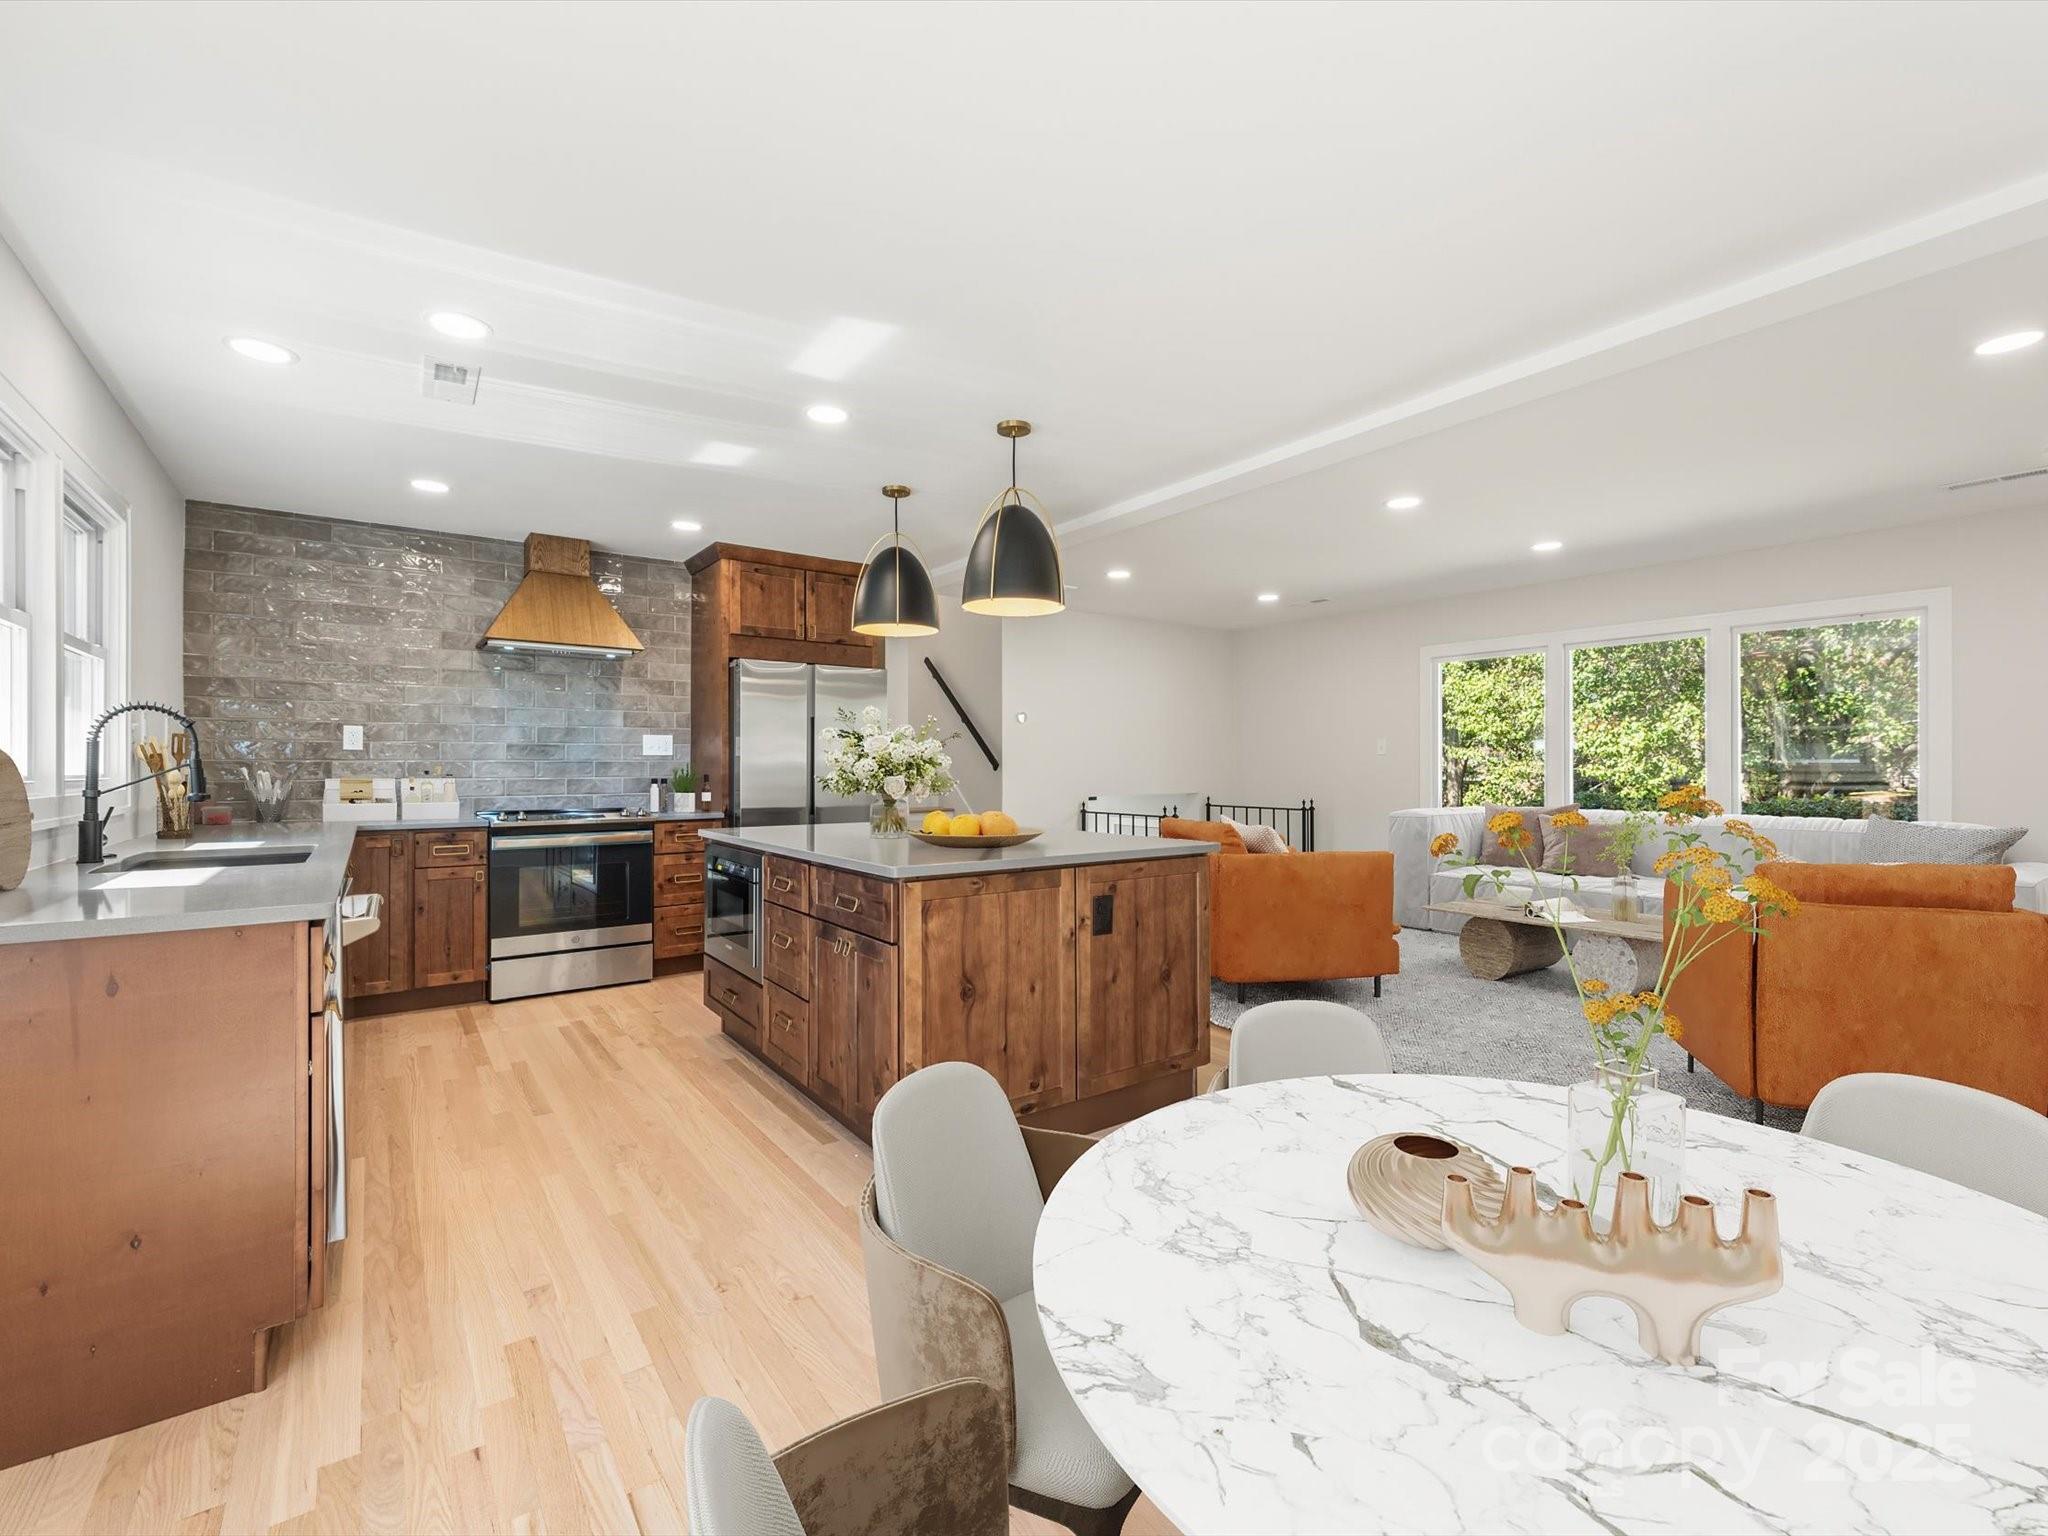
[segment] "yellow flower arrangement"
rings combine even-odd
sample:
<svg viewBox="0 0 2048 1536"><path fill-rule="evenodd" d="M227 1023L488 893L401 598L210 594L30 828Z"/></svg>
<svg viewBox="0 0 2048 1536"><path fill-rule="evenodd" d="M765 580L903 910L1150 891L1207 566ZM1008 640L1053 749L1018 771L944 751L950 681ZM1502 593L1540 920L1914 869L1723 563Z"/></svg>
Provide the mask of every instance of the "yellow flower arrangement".
<svg viewBox="0 0 2048 1536"><path fill-rule="evenodd" d="M1513 810L1503 810L1487 820L1488 829L1498 836L1510 830L1523 829L1525 825L1523 814Z"/></svg>
<svg viewBox="0 0 2048 1536"><path fill-rule="evenodd" d="M1701 911L1709 923L1717 925L1731 924L1744 921L1749 913L1748 905L1740 899L1725 892L1715 892L1702 902Z"/></svg>
<svg viewBox="0 0 2048 1536"><path fill-rule="evenodd" d="M1589 825L1588 819L1580 810L1568 807L1551 816L1551 823L1553 827L1566 830L1584 828Z"/></svg>
<svg viewBox="0 0 2048 1536"><path fill-rule="evenodd" d="M1609 984L1605 981L1598 978L1589 977L1581 980L1580 987L1583 993L1590 996L1603 995L1610 991Z"/></svg>
<svg viewBox="0 0 2048 1536"><path fill-rule="evenodd" d="M1446 831L1439 834L1430 842L1429 851L1432 857L1440 859L1457 851L1459 847L1459 839L1456 833Z"/></svg>

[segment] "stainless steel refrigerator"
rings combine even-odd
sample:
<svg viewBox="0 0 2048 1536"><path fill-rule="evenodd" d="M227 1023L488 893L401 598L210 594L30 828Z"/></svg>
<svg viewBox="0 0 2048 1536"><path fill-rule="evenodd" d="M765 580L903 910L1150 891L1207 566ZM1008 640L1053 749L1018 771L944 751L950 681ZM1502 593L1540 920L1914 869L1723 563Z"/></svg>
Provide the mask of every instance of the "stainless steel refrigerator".
<svg viewBox="0 0 2048 1536"><path fill-rule="evenodd" d="M737 659L730 663L731 783L735 824L742 826L864 821L869 813L866 801L831 796L817 786L820 731L836 722L840 708L858 713L870 705L887 713L885 670Z"/></svg>

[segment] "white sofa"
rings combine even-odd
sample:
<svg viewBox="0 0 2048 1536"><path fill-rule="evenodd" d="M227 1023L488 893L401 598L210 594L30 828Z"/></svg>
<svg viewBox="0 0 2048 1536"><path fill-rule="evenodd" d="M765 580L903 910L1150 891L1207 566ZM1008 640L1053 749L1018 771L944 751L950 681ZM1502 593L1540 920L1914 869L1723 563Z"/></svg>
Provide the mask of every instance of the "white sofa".
<svg viewBox="0 0 2048 1536"><path fill-rule="evenodd" d="M1432 902L1460 899L1467 867L1443 867L1429 854L1429 845L1440 832L1455 832L1465 855L1478 851L1484 826L1484 807L1399 810L1390 816L1388 846L1394 856L1394 913L1400 926L1456 933L1463 926L1464 917L1427 910ZM1856 819L1751 816L1748 824L1774 841L1785 858L1812 862L1857 863L1866 820ZM1641 879L1638 891L1647 915L1661 915L1664 881L1650 872L1653 863L1668 847L1661 826L1637 853L1631 865ZM2048 862L2016 863L2015 908L2048 913ZM1598 912L1609 900L1611 878L1579 875L1581 905ZM1721 818L1694 823L1695 828L1730 849L1741 845L1721 829ZM1545 894L1573 895L1568 882L1561 876L1541 875ZM1624 812L1592 810L1585 813L1595 828L1623 820ZM1519 864L1511 866L1517 889L1527 889L1530 873Z"/></svg>

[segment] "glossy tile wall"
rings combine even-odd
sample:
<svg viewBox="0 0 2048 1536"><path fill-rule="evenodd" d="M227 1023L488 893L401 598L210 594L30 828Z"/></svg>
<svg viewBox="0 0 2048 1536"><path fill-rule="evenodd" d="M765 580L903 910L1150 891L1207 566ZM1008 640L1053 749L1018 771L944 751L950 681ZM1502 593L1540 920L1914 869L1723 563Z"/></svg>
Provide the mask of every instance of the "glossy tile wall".
<svg viewBox="0 0 2048 1536"><path fill-rule="evenodd" d="M250 807L238 774L217 771L246 753L293 767L293 813L317 817L324 777L343 774L416 775L440 765L458 779L463 800L485 805L644 801L648 778L665 774L689 750L689 573L681 563L593 554L595 576L648 649L621 661L482 653L476 644L524 568L520 543L190 501L185 509L185 706L198 722L216 792L246 817ZM672 734L675 758L642 757L642 734ZM362 724L366 750L344 753L342 729Z"/></svg>

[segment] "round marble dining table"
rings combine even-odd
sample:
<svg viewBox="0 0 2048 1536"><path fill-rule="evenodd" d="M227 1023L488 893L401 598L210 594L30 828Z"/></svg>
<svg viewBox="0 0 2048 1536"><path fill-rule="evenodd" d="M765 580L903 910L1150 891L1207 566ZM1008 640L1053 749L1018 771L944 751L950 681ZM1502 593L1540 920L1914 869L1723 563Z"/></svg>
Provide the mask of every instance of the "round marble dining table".
<svg viewBox="0 0 2048 1536"><path fill-rule="evenodd" d="M1056 1368L1105 1446L1186 1536L1375 1532L2048 1532L2048 1219L1956 1185L1819 1142L1713 1115L1689 1116L1686 1186L1717 1201L1724 1235L1733 1235L1742 1188L1760 1185L1778 1195L1786 1273L1783 1290L1709 1319L1698 1366L1669 1367L1645 1355L1624 1306L1597 1296L1577 1303L1568 1335L1542 1336L1517 1325L1505 1290L1458 1254L1410 1248L1367 1225L1351 1205L1344 1175L1354 1149L1384 1131L1438 1129L1557 1183L1564 1090L1526 1083L1406 1074L1266 1083L1190 1099L1120 1128L1074 1164L1049 1200L1035 1244L1036 1301Z"/></svg>

